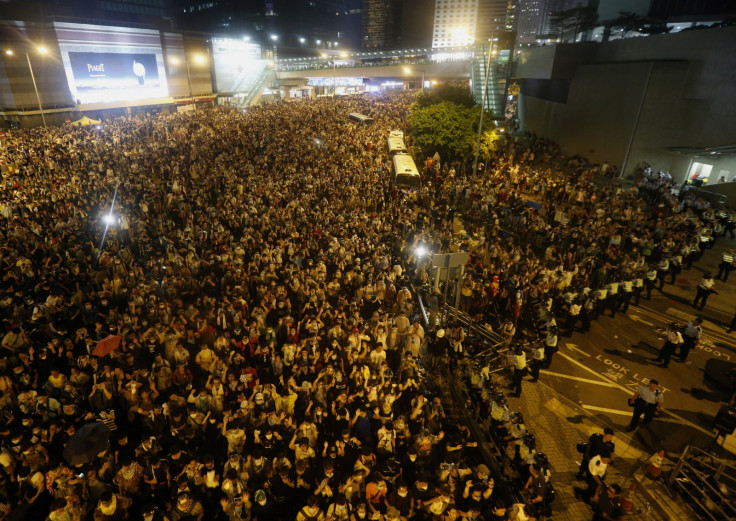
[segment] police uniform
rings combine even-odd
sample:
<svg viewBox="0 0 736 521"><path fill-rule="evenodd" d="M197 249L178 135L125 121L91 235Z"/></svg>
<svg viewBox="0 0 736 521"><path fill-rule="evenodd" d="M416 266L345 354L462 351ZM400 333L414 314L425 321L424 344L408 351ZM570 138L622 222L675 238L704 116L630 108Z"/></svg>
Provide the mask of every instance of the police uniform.
<svg viewBox="0 0 736 521"><path fill-rule="evenodd" d="M631 298L633 294L634 286L634 279L626 280L621 282L621 295L619 305L621 312L626 313L628 309Z"/></svg>
<svg viewBox="0 0 736 521"><path fill-rule="evenodd" d="M521 393L522 381L527 372L527 361L525 352L521 350L516 353L508 356L513 365L513 375L512 379L516 397L520 397Z"/></svg>
<svg viewBox="0 0 736 521"><path fill-rule="evenodd" d="M531 352L532 356L530 363L530 372L532 377L532 381L536 382L538 379L540 370L544 364L545 356L545 349L543 345L538 341L532 348Z"/></svg>
<svg viewBox="0 0 736 521"><path fill-rule="evenodd" d="M719 265L719 270L718 274L716 278L722 281L726 283L730 272L734 269L735 263L734 249L730 249L729 251L723 253L721 262Z"/></svg>
<svg viewBox="0 0 736 521"><path fill-rule="evenodd" d="M633 430L638 426L642 413L644 416L642 424L650 423L656 412L661 409L663 402L662 394L656 387L653 391L649 385L643 385L638 388L635 398L630 399L633 403L634 410L630 424L628 428L629 431ZM657 385L656 379L649 382Z"/></svg>
<svg viewBox="0 0 736 521"><path fill-rule="evenodd" d="M665 333L665 342L663 346L660 350L656 361L662 362L662 368L667 368L673 353L683 344L684 340L681 333L675 329L673 325L669 325Z"/></svg>
<svg viewBox="0 0 736 521"><path fill-rule="evenodd" d="M611 282L606 286L608 293L607 302L607 306L611 312L611 317L614 318L618 308L619 298L619 290L620 282Z"/></svg>
<svg viewBox="0 0 736 521"><path fill-rule="evenodd" d="M696 320L688 322L688 323L683 333L683 342L680 348L679 358L681 362L686 361L690 350L696 346L702 334L702 329L699 322Z"/></svg>
<svg viewBox="0 0 736 521"><path fill-rule="evenodd" d="M711 293L715 292L715 283L711 273L706 273L701 280L696 289L696 296L693 302L693 307L697 308L700 300L700 309L702 310L706 304L708 298Z"/></svg>
<svg viewBox="0 0 736 521"><path fill-rule="evenodd" d="M665 258L659 261L657 268L657 277L659 280L659 290L661 291L665 283L666 277L670 270L670 264L669 259Z"/></svg>
<svg viewBox="0 0 736 521"><path fill-rule="evenodd" d="M644 278L639 273L633 281L634 305L635 306L639 306L641 293L644 287Z"/></svg>
<svg viewBox="0 0 736 521"><path fill-rule="evenodd" d="M645 281L647 297L648 300L651 300L651 294L652 290L655 286L658 272L652 265L646 273L646 277Z"/></svg>

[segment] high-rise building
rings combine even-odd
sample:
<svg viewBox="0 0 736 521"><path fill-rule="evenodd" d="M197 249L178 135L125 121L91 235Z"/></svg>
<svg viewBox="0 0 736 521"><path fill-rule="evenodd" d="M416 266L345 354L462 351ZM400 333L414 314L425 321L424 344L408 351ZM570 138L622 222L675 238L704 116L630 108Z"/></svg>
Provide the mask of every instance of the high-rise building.
<svg viewBox="0 0 736 521"><path fill-rule="evenodd" d="M375 50L392 49L400 46L402 21L402 12L400 0L363 0L362 17L362 35L361 48L365 50Z"/></svg>
<svg viewBox="0 0 736 521"><path fill-rule="evenodd" d="M518 19L517 30L517 43L524 45L529 44L534 44L538 35L540 34L540 28L545 12L546 0L519 0L517 15Z"/></svg>
<svg viewBox="0 0 736 521"><path fill-rule="evenodd" d="M515 30L516 0L436 0L432 44L432 48L444 48L462 46L484 41L493 36Z"/></svg>

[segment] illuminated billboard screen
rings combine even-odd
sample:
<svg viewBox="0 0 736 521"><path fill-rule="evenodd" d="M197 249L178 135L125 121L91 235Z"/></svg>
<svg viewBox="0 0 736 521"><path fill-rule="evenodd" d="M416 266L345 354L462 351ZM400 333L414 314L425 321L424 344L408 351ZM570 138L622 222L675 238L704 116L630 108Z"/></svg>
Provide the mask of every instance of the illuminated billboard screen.
<svg viewBox="0 0 736 521"><path fill-rule="evenodd" d="M92 53L82 52L70 52L69 56L74 82L78 96L87 97L96 97L96 93L103 93L112 97L123 99L129 96L129 92L136 92L135 98L155 97L160 96L161 84L155 54ZM115 91L120 91L118 97Z"/></svg>
<svg viewBox="0 0 736 521"><path fill-rule="evenodd" d="M212 48L213 54L216 86L219 93L234 93L245 92L254 85L267 66L267 61L261 58L261 46L242 40L227 38L212 38Z"/></svg>
<svg viewBox="0 0 736 521"><path fill-rule="evenodd" d="M54 25L70 90L75 100L83 104L107 102L124 102L168 97L168 92L159 31L144 29L76 24L55 22Z"/></svg>

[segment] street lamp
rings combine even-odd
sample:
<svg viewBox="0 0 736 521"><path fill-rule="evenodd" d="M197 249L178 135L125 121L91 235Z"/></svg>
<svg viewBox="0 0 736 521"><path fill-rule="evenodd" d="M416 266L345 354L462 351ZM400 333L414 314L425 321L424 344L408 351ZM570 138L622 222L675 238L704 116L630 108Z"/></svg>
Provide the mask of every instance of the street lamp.
<svg viewBox="0 0 736 521"><path fill-rule="evenodd" d="M417 69L416 72L421 72L422 74L421 86L422 92L424 92L425 78L425 70L423 69ZM412 73L412 69L408 67L404 67L404 71L407 75Z"/></svg>
<svg viewBox="0 0 736 521"><path fill-rule="evenodd" d="M42 104L35 77L30 57L28 52L25 52L30 73L33 85L44 127L47 128L47 124L45 118L45 114L43 109ZM48 51L45 47L41 46L36 49L38 53L44 55L48 53ZM14 55L14 51L8 48L5 52L6 55L10 56Z"/></svg>
<svg viewBox="0 0 736 521"><path fill-rule="evenodd" d="M277 43L279 39L279 36L275 34L270 34L270 38L272 42L272 57L275 64L277 61Z"/></svg>

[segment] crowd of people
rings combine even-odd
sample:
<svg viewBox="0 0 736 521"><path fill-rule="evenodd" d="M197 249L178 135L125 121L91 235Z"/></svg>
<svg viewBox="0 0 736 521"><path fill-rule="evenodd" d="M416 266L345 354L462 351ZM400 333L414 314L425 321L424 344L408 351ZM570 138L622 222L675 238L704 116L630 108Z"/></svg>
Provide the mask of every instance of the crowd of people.
<svg viewBox="0 0 736 521"><path fill-rule="evenodd" d="M411 94L399 93L368 98L322 99L270 104L244 112L216 108L141 118L119 117L99 126L8 131L1 145L0 227L2 256L0 389L3 445L0 454L0 518L70 521L91 519L312 521L518 519L521 511L498 492L467 426L446 415L442 398L426 385L423 363L428 355L463 354L464 330L452 324L421 324L409 288L412 282L427 282L428 270L418 246L434 252L464 249L472 253L462 285L461 308L480 319L501 321L510 343L526 323L542 329L544 346L535 361L549 364L556 347L556 316L569 332L605 311L625 311L632 293L637 301L653 269L660 284L734 227L736 213L712 210L700 201L679 201L648 176L630 191L594 185L594 167L577 158L563 161L554 143L533 137L509 140L479 176L465 179L453 164L433 164L421 193L408 198L390 187L385 139L391 129L405 130ZM109 430L109 441L96 451L78 440L95 421ZM528 499L535 504L545 478L543 466L529 461ZM522 445L510 417L497 426L501 434ZM370 114L375 125L350 123L349 112ZM522 194L529 194L540 204L525 206ZM649 206L641 193L659 192ZM110 353L95 350L117 339Z"/></svg>
<svg viewBox="0 0 736 521"><path fill-rule="evenodd" d="M0 517L16 519L82 520L154 519L359 520L482 516L502 520L507 506L497 495L466 426L446 418L441 397L428 393L418 361L426 332L414 316L405 253L421 228L413 204L403 204L389 188L384 140L390 129L403 129L411 95L394 96L267 105L248 112L212 108L189 113L109 120L97 127L13 130L2 143L3 182L0 191L3 277L0 289L3 328L0 388L3 421L0 460ZM368 127L348 121L349 112L371 113L377 124Z"/></svg>

